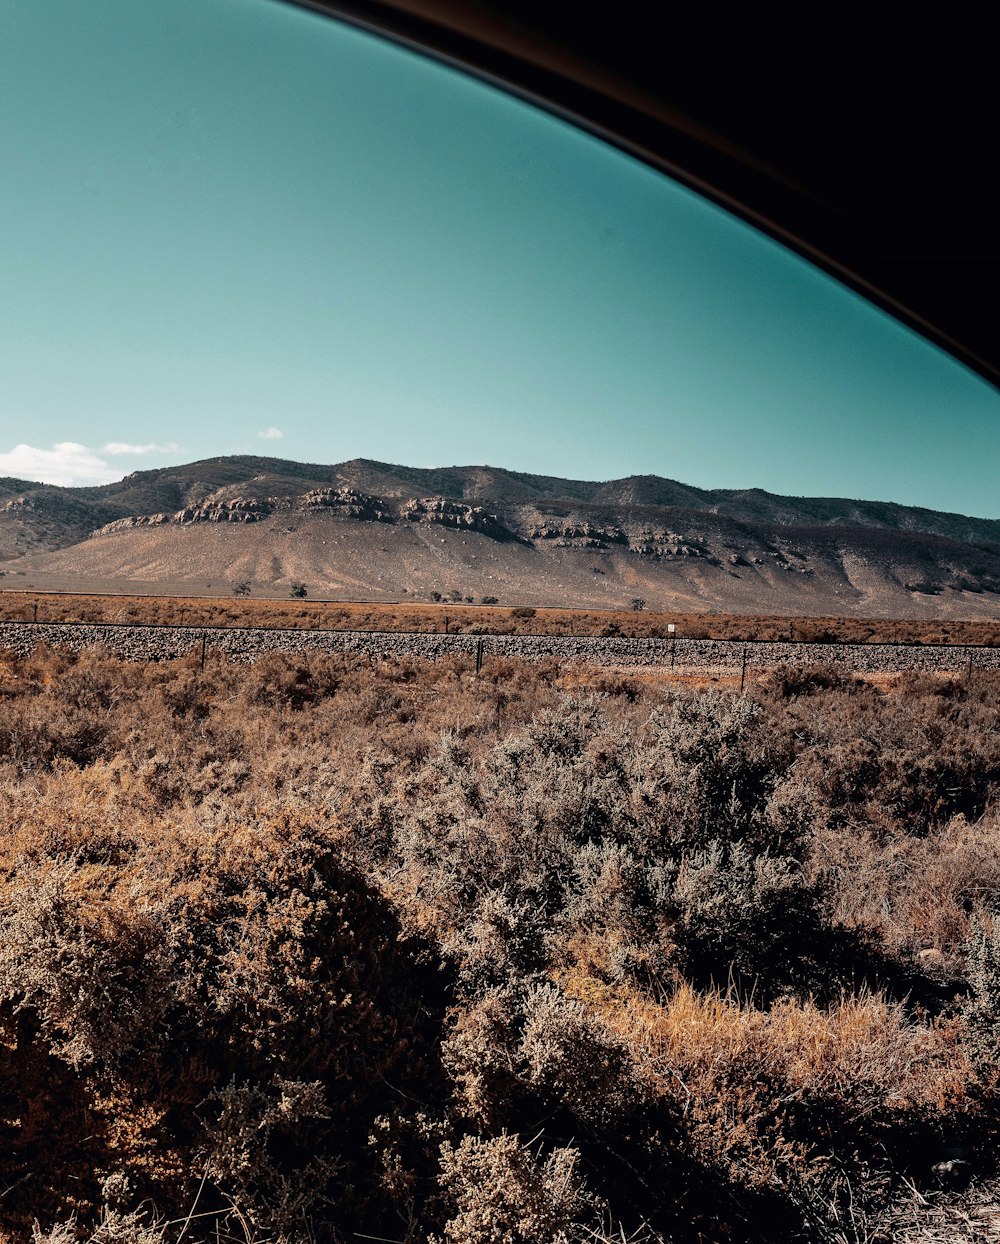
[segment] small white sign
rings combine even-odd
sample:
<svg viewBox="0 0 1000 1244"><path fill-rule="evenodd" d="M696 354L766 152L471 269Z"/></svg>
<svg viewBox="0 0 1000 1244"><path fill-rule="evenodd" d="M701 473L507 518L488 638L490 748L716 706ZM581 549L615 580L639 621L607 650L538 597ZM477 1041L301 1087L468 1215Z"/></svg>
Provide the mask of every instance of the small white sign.
<svg viewBox="0 0 1000 1244"><path fill-rule="evenodd" d="M667 626L668 633L673 634L676 629L676 625L670 622Z"/></svg>

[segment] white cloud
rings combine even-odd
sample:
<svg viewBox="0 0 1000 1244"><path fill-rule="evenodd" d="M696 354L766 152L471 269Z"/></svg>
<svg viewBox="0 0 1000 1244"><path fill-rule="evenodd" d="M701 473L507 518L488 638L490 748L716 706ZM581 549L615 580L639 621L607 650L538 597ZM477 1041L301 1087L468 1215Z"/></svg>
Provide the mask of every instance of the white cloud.
<svg viewBox="0 0 1000 1244"><path fill-rule="evenodd" d="M63 486L109 483L118 478L121 473L87 447L74 441L57 442L50 450L20 443L7 453L0 453L0 474Z"/></svg>
<svg viewBox="0 0 1000 1244"><path fill-rule="evenodd" d="M109 442L98 452L80 443L64 440L47 449L22 443L5 453L0 451L0 476L8 476L63 486L98 485L112 482L122 478L122 466L105 461L105 456L140 456L145 454L173 452L179 447L175 444L134 444L123 442Z"/></svg>
<svg viewBox="0 0 1000 1244"><path fill-rule="evenodd" d="M257 433L258 438L268 440L282 440L285 434L278 427L270 426Z"/></svg>
<svg viewBox="0 0 1000 1244"><path fill-rule="evenodd" d="M156 443L135 444L123 442L112 441L107 443L100 452L109 455L127 455L131 456L155 453L170 453L175 452L180 448L176 442L169 442L161 445Z"/></svg>

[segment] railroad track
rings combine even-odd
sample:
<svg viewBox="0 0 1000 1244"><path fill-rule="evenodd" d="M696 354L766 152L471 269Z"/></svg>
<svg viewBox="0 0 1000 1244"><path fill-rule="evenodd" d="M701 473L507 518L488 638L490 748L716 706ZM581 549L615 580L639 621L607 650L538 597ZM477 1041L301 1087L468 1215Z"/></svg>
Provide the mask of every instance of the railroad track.
<svg viewBox="0 0 1000 1244"><path fill-rule="evenodd" d="M57 623L0 621L0 648L25 657L40 643L82 651L99 645L118 658L143 661L172 659L198 652L222 653L232 659L251 662L269 654L313 651L360 654L374 661L412 657L432 659L455 654L484 659L493 656L546 659L620 668L673 668L676 672L727 673L757 670L782 663L797 665L829 664L858 673L889 673L911 671L960 673L974 669L1000 669L1000 647L940 645L828 643L624 637L453 634L395 631L360 631L257 627L210 627L107 623Z"/></svg>

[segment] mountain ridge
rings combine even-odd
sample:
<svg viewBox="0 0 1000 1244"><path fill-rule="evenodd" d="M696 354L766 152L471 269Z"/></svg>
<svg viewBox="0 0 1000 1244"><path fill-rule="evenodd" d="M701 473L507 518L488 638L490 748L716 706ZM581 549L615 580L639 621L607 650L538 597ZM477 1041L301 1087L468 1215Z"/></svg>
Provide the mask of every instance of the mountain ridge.
<svg viewBox="0 0 1000 1244"><path fill-rule="evenodd" d="M358 458L330 465L253 455L235 455L140 471L108 484L68 488L9 478L0 479L0 567L5 575L30 575L34 581L189 583L247 578L274 592L295 578L332 594L422 594L464 579L467 593L618 607L632 598L749 610L851 611L949 613L965 607L977 616L996 613L1000 596L1000 521L864 499L781 496L762 489L703 489L647 473L603 481L576 480L482 465L421 468Z"/></svg>
<svg viewBox="0 0 1000 1244"><path fill-rule="evenodd" d="M181 503L195 499L180 495L179 489L195 489L209 477L211 488L252 481L259 476L308 480L320 484L359 486L362 480L377 478L403 493L407 487L415 487L418 493L462 499L500 499L513 497L697 508L717 508L735 518L740 512L754 518L784 514L789 526L796 515L863 520L864 524L904 529L903 523L886 521L887 515L910 516L906 530L932 530L942 519L990 531L990 542L1000 545L1000 519L990 519L889 501L772 493L758 487L705 489L653 474L638 474L601 481L582 480L517 471L483 464L431 468L411 467L361 457L330 465L254 455L226 455L173 466L136 471L106 485L67 487L9 477L0 477L0 502L18 493L70 496L105 505L150 505L148 494L169 492ZM135 511L152 512L161 505Z"/></svg>

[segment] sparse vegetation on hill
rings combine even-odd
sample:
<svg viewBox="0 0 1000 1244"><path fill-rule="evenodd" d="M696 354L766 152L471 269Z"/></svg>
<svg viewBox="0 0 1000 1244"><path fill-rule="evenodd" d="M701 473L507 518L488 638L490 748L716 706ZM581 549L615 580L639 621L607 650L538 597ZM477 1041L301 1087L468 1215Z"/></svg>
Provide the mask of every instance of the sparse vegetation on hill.
<svg viewBox="0 0 1000 1244"><path fill-rule="evenodd" d="M1000 882L1000 679L901 677L887 694L837 671L776 669L751 684L748 696L663 690L610 674L489 659L384 664L311 654L235 667L214 656L148 666L40 650L24 662L0 658L0 1132L0 1228L9 1238L118 1243L381 1239L468 1244L637 1241L968 1241L995 1214Z"/></svg>

